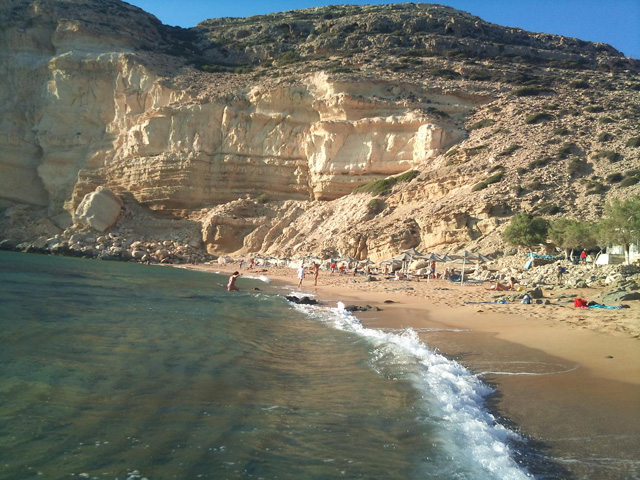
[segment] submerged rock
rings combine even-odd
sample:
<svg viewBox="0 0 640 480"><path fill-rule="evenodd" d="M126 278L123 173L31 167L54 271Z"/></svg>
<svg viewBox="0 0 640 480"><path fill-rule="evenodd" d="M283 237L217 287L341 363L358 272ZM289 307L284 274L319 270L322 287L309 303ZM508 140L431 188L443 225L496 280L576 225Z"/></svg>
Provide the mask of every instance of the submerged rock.
<svg viewBox="0 0 640 480"><path fill-rule="evenodd" d="M318 301L307 296L301 297L301 298L291 295L287 296L284 297L289 301L297 304L308 305L316 305L320 303Z"/></svg>

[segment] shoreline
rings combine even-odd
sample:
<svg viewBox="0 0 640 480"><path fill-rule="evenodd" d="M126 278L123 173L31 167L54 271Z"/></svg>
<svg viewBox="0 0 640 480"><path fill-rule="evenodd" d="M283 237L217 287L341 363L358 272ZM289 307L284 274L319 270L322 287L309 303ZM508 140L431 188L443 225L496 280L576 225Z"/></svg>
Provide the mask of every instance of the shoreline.
<svg viewBox="0 0 640 480"><path fill-rule="evenodd" d="M631 303L631 308L620 310L586 310L573 308L573 303L548 305L510 303L506 304L481 303L465 305L464 301L476 302L493 301L499 292L485 290L484 286L451 284L443 280L400 282L388 281L366 282L364 278L321 271L317 287L313 287L313 275L307 275L300 290L296 288L297 281L295 269L277 268L245 270L242 275L265 276L277 284L289 286L301 296L308 292L325 305L333 306L340 302L361 306L370 305L373 310L353 313L365 327L376 329L414 329L425 344L449 358L461 363L496 391L487 402L498 418L529 438L544 455L561 468L567 468L568 475L561 478L623 478L640 471L637 453L640 447L640 343L635 333L640 327L640 305ZM205 265L181 266L189 269L229 274L238 268L234 265ZM545 297L570 293L590 299L600 292L590 289L571 289L564 292L545 292ZM242 291L242 276L237 283Z"/></svg>

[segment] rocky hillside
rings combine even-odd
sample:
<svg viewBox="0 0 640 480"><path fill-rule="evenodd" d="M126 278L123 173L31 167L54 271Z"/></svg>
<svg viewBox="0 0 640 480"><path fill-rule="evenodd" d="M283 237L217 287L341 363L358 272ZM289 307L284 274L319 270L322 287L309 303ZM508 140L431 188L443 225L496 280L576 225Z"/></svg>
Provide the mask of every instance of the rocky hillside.
<svg viewBox="0 0 640 480"><path fill-rule="evenodd" d="M134 241L178 242L216 254L255 252L284 256L316 254L382 258L408 247L445 252L466 248L493 255L505 249L499 235L511 216L523 210L549 216L597 218L607 200L640 194L640 62L625 57L608 45L502 27L447 7L426 4L327 7L239 19L211 19L189 30L165 26L142 10L116 0L17 0L0 4L0 97L0 209L0 240L54 242L90 228ZM98 205L102 191L115 193L113 202Z"/></svg>

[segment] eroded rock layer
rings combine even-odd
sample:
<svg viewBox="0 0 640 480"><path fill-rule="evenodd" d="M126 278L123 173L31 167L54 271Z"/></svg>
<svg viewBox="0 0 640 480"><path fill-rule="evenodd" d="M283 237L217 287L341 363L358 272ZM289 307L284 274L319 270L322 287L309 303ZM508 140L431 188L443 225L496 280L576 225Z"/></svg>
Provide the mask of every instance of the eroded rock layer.
<svg viewBox="0 0 640 480"><path fill-rule="evenodd" d="M244 19L209 21L190 30L168 27L141 10L116 0L18 0L0 5L0 207L11 207L2 221L5 234L21 238L55 234L70 226L82 199L103 187L110 190L139 216L124 215L112 228L164 236L157 226L173 217L197 224L202 236L192 242L205 245L210 253L255 252L285 255L320 253L382 258L402 248L491 243L493 249L501 245L497 234L509 217L520 210L568 213L579 203L596 217L606 199L637 193L639 161L632 124L639 118L638 93L640 64L608 46L500 27L446 7L423 5L348 7L349 15L334 7ZM356 187L412 170L419 172L414 180L371 193L352 194Z"/></svg>

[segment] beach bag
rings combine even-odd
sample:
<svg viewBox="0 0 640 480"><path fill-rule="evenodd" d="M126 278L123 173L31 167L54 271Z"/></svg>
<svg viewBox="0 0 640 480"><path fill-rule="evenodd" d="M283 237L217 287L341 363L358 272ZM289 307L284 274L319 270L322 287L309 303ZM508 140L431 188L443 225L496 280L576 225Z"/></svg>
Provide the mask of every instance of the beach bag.
<svg viewBox="0 0 640 480"><path fill-rule="evenodd" d="M524 295L521 301L522 304L531 304L531 298L529 294L528 293Z"/></svg>
<svg viewBox="0 0 640 480"><path fill-rule="evenodd" d="M586 300L584 299L579 298L575 298L574 301L574 307L577 308L588 308L588 304Z"/></svg>

